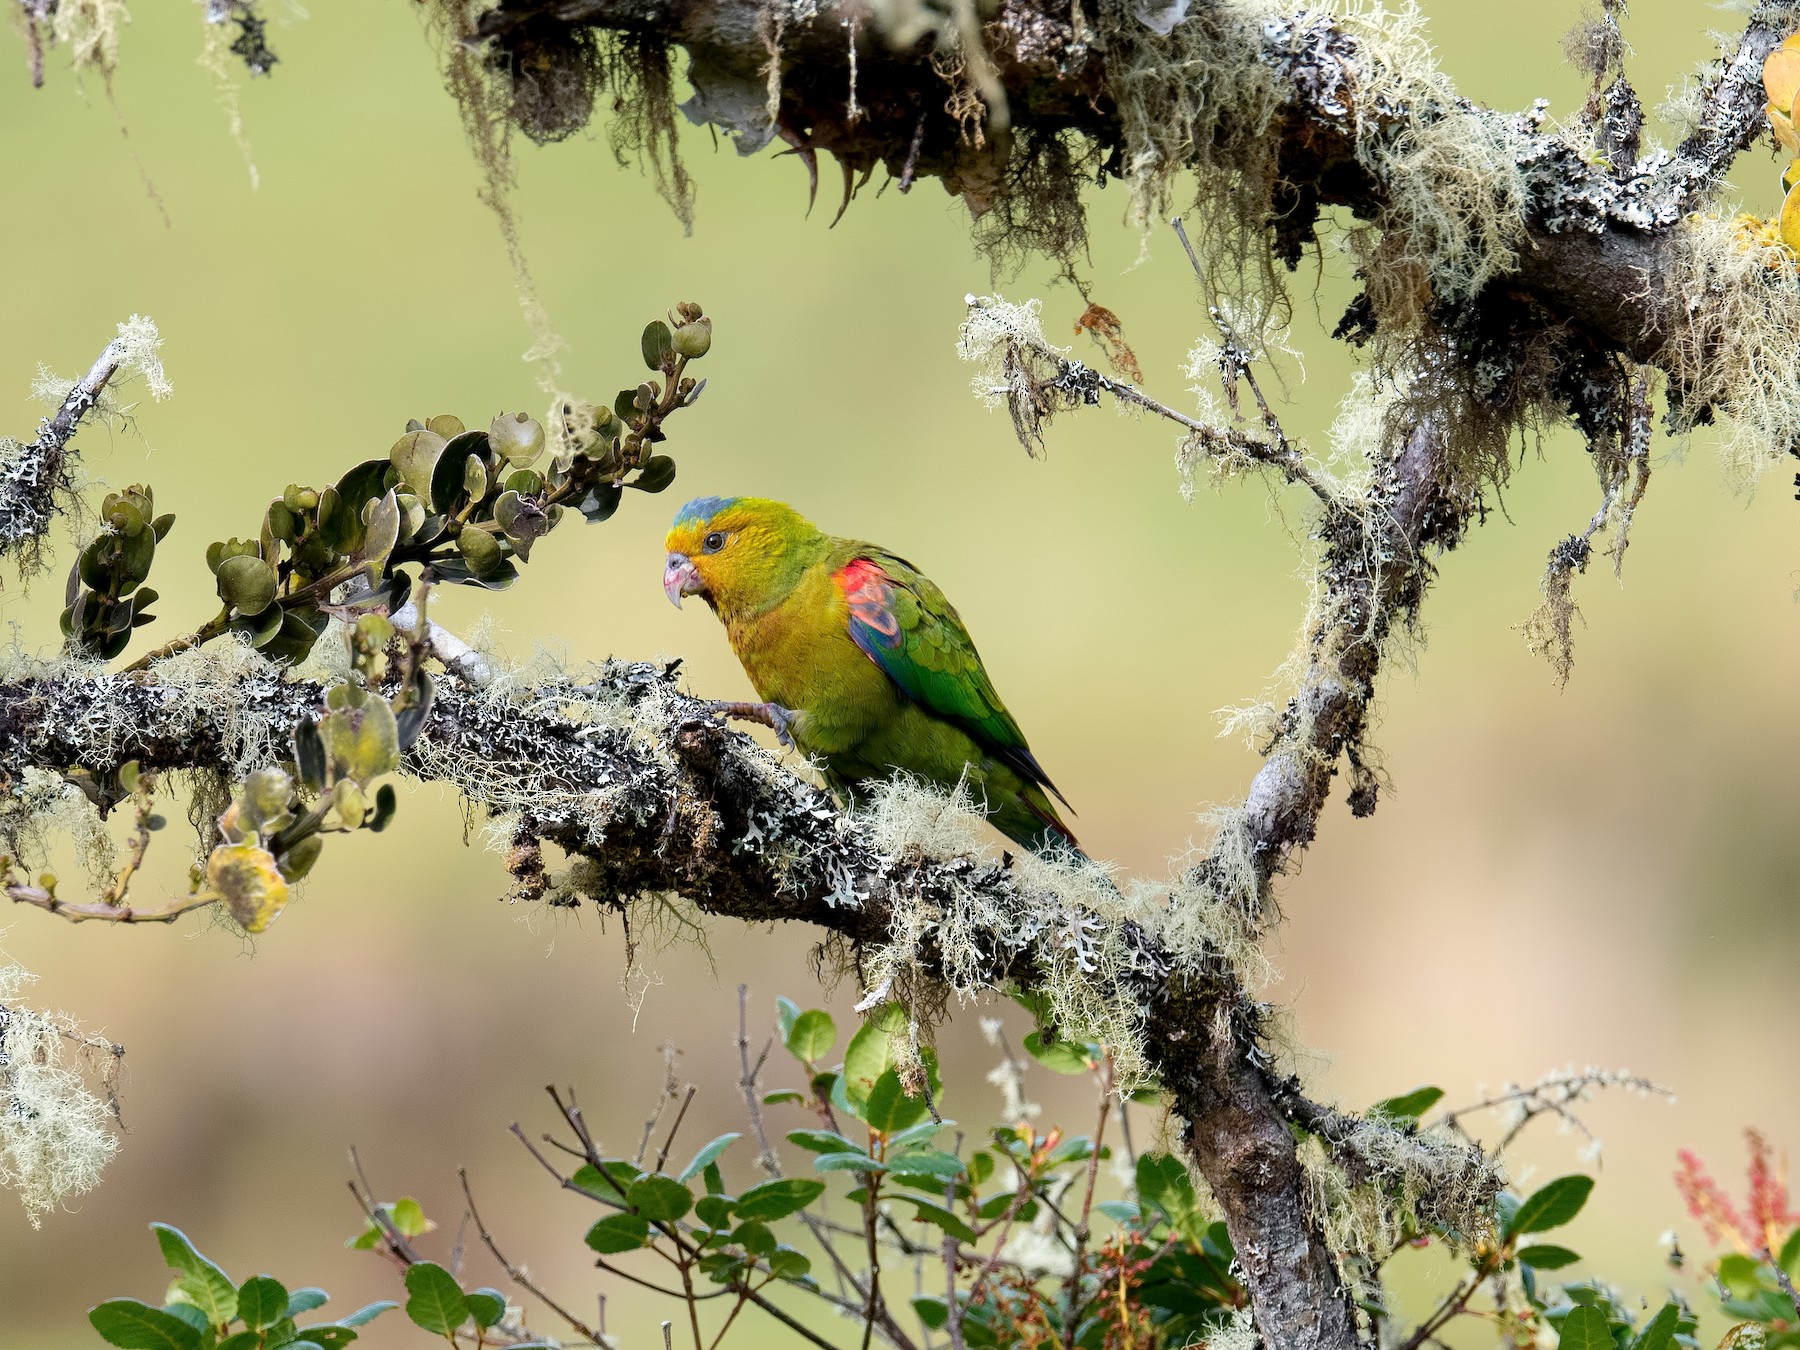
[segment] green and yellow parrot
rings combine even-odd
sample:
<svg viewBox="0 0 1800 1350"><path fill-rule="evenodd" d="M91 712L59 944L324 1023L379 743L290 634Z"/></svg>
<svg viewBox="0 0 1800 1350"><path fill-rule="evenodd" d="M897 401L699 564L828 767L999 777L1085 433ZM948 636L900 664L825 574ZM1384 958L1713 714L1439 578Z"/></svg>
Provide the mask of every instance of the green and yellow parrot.
<svg viewBox="0 0 1800 1350"><path fill-rule="evenodd" d="M971 637L941 590L908 562L872 544L826 535L783 502L746 497L691 500L680 510L666 539L665 593L678 608L685 595L700 595L720 618L762 705L729 705L732 711L767 721L780 736L820 763L833 790L853 799L860 784L905 772L947 790L964 781L997 829L1027 848L1077 847L1048 794L1062 800L995 691Z"/></svg>

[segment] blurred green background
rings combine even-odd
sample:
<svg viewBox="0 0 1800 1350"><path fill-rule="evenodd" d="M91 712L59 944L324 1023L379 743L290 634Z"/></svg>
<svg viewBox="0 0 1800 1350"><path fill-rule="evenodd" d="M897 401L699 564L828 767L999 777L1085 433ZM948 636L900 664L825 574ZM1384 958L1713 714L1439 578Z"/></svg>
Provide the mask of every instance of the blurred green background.
<svg viewBox="0 0 1800 1350"><path fill-rule="evenodd" d="M1753 498L1735 494L1705 444L1663 443L1620 587L1603 564L1581 582L1576 677L1561 693L1520 637L1548 548L1592 513L1596 489L1579 443L1559 435L1528 455L1504 510L1448 561L1428 603L1429 643L1383 684L1377 740L1397 787L1368 822L1333 804L1302 875L1285 887L1276 956L1318 1088L1352 1106L1432 1081L1458 1099L1560 1065L1627 1066L1678 1089L1677 1104L1606 1100L1588 1114L1607 1144L1600 1191L1568 1238L1603 1272L1654 1295L1668 1280L1656 1236L1673 1226L1699 1251L1668 1178L1681 1145L1736 1179L1745 1123L1798 1142L1792 1049L1796 866L1795 507L1779 473ZM977 405L953 350L965 292L992 289L960 205L931 185L805 216L804 170L790 159L745 161L688 127L683 142L701 187L692 237L596 133L520 157L519 221L545 302L568 342L564 379L600 397L635 376L638 329L679 298L701 300L717 323L707 398L676 425L677 487L547 540L513 593L447 596L437 616L465 629L491 610L513 655L682 655L694 690L744 698L748 687L709 614L670 609L658 589L662 532L685 496L748 491L790 499L827 527L903 549L951 593L1094 853L1158 876L1199 831L1196 811L1242 792L1256 758L1219 734L1214 709L1256 698L1291 647L1303 597L1300 503L1248 480L1181 502L1166 428L1099 410L1053 427L1047 463L1027 462L1003 417ZM343 1150L358 1144L379 1192L415 1194L454 1230L456 1166L468 1164L495 1232L579 1309L609 1293L609 1327L646 1346L663 1314L627 1289L598 1290L579 1240L586 1219L505 1135L509 1120L547 1127L543 1084L574 1083L605 1138L633 1146L671 1037L699 1094L684 1139L735 1129L735 985L747 979L762 1018L778 992L817 1002L810 930L712 927L710 949L645 950L629 975L617 926L505 907L499 859L463 843L458 802L429 788L407 794L394 832L333 845L300 902L254 947L198 921L154 930L71 928L34 913L9 916L3 948L42 977L34 996L129 1044L124 1148L101 1188L36 1231L0 1196L0 1346L88 1346L84 1309L104 1296L161 1289L149 1220L177 1223L240 1277L261 1268L356 1303L394 1291L386 1266L340 1245L357 1227ZM389 444L409 416L539 405L506 259L416 6L389 0L277 15L278 68L242 94L262 187L253 191L204 71L196 5L141 5L112 88L128 143L98 79L75 80L55 53L46 89L29 88L20 46L0 92L11 245L0 251L0 426L27 433L38 415L25 390L40 361L73 377L133 311L159 322L176 399L140 409L138 433L85 433L85 469L112 485L148 479L179 520L154 577L168 633L212 613L204 544L250 528L287 481L322 483ZM1444 64L1471 97L1571 115L1583 91L1560 55L1564 0L1482 5L1426 4ZM1206 324L1173 240L1159 232L1142 262L1117 188L1093 194L1095 297L1121 314L1153 390L1181 403L1183 353ZM1347 292L1340 258L1295 279L1308 379L1290 387L1289 427L1321 439L1348 379L1344 355L1316 338ZM1735 18L1687 0L1638 1L1628 29L1647 102L1713 50L1706 28ZM942 1033L954 1115L977 1123L999 1109L970 1008ZM53 575L0 592L0 620L27 649L53 649L66 547ZM1046 329L1064 336L1082 304L1043 269L1003 283L1009 297L1046 296ZM1051 1119L1086 1129L1087 1092L1056 1079L1034 1083ZM1549 1131L1524 1154L1541 1178L1577 1167L1576 1142ZM143 887L156 895L183 885L186 839L170 835ZM1759 151L1742 175L1751 204L1770 208L1777 170ZM408 1345L416 1334L390 1319L366 1343ZM134 152L169 210L166 227L133 169Z"/></svg>

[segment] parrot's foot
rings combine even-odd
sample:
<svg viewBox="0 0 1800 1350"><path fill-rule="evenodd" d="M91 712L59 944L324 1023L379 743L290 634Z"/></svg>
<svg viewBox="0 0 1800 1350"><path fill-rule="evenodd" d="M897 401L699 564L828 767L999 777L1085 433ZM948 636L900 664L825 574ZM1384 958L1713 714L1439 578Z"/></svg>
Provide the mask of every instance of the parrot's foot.
<svg viewBox="0 0 1800 1350"><path fill-rule="evenodd" d="M798 714L794 711L773 703L717 701L710 705L712 710L728 718L754 722L772 728L780 744L791 749L794 745L791 728Z"/></svg>

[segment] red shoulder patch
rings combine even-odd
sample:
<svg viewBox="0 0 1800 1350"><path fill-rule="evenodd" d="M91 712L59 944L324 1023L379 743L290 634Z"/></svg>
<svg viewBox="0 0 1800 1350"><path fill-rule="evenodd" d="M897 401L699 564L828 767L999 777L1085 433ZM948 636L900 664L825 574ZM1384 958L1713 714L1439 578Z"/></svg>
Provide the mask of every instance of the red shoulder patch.
<svg viewBox="0 0 1800 1350"><path fill-rule="evenodd" d="M879 564L867 559L854 559L832 575L849 605L852 619L890 641L899 636L899 625L891 607L891 582Z"/></svg>

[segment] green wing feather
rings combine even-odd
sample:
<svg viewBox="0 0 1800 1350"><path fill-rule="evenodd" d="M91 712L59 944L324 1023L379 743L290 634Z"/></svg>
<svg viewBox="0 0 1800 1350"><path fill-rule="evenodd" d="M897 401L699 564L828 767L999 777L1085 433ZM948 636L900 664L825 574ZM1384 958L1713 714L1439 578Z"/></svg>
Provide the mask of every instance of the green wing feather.
<svg viewBox="0 0 1800 1350"><path fill-rule="evenodd" d="M962 728L985 749L1026 778L1062 798L1029 749L1022 732L996 692L969 633L943 592L904 559L869 548L834 573L850 607L850 635L860 648L916 703Z"/></svg>

